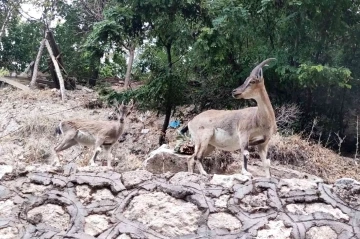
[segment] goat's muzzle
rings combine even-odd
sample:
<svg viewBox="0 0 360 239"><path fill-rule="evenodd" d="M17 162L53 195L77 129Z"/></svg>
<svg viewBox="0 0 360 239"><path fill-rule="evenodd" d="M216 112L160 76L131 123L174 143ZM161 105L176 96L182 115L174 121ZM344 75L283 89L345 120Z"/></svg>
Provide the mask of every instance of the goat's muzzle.
<svg viewBox="0 0 360 239"><path fill-rule="evenodd" d="M241 96L242 93L238 93L237 90L238 89L234 89L232 92L233 99L234 98L239 98L237 97Z"/></svg>
<svg viewBox="0 0 360 239"><path fill-rule="evenodd" d="M120 123L124 123L124 118L120 118Z"/></svg>

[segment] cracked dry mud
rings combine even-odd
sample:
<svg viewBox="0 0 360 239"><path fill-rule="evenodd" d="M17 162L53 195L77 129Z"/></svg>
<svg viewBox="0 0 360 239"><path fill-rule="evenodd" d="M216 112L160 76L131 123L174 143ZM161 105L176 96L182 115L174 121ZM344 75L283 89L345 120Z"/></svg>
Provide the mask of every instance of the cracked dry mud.
<svg viewBox="0 0 360 239"><path fill-rule="evenodd" d="M73 165L69 165L63 170L41 166L22 171L16 170L7 172L1 179L0 192L0 238L7 238L135 238L256 238L260 239L271 238L284 239L288 238L303 239L308 238L325 239L350 239L360 238L360 205L347 201L343 195L338 194L337 187L341 187L343 192L353 184L358 185L356 181L330 185L305 179L273 179L258 178L251 180L241 175L223 176L224 175L204 176L182 172L175 174L167 174L155 175L143 170L128 172L121 174L100 167L94 172L86 171ZM360 197L359 191L348 190L355 197Z"/></svg>

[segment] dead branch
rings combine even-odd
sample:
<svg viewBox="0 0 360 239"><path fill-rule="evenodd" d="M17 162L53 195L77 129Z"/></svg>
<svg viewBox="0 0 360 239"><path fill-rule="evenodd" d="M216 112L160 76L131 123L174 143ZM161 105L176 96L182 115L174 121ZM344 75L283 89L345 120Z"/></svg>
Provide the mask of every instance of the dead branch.
<svg viewBox="0 0 360 239"><path fill-rule="evenodd" d="M337 133L333 133L337 136L338 140L336 140L338 144L338 155L342 154L341 153L341 146L344 141L345 141L346 135L342 138L340 137L339 132Z"/></svg>
<svg viewBox="0 0 360 239"><path fill-rule="evenodd" d="M59 80L61 95L62 100L64 101L66 96L65 95L65 91L64 82L59 65L54 55L50 45L48 41L49 40L45 40L45 44L46 46L53 63L54 67L55 67L55 71Z"/></svg>
<svg viewBox="0 0 360 239"><path fill-rule="evenodd" d="M34 68L32 76L32 79L30 83L30 87L33 88L35 87L36 81L38 70L38 68L42 53L45 43L45 40L47 39L43 39L40 44L40 45L37 56L35 61Z"/></svg>

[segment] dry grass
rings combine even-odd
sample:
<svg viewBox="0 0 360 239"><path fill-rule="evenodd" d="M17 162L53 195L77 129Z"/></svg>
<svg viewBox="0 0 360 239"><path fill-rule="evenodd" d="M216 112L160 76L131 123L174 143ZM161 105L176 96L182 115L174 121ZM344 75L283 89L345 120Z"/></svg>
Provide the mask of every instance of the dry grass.
<svg viewBox="0 0 360 239"><path fill-rule="evenodd" d="M342 157L330 150L325 148L320 145L303 140L300 136L296 135L285 137L279 135L275 135L270 142L269 153L269 157L273 160L275 160L294 169L318 176L329 182L333 183L337 178L348 177L360 180L360 165L356 165L355 161L352 158Z"/></svg>
<svg viewBox="0 0 360 239"><path fill-rule="evenodd" d="M39 90L29 93L6 88L0 90L0 163L13 164L19 162L30 164L35 162L40 163L51 163L54 156L53 148L60 139L54 135L54 129L60 120L70 118L81 118L106 120L111 109L86 107L99 97L94 93L90 93L83 91L68 91L68 100L64 103L60 102L59 92L50 90ZM329 182L333 182L340 177L350 177L360 181L360 166L356 165L353 159L341 157L332 151L315 144L307 142L296 135L284 137L276 134L270 142L269 153L268 157L272 159L274 164L278 163L299 171L303 171L323 178ZM126 132L125 141L115 146L112 152L114 157L118 159L115 163L117 170L121 172L140 168L147 154L158 147L158 139L164 116L157 117L155 112L144 114L135 111L130 115ZM238 152L232 153L217 150L204 161L204 167L216 164L218 168L223 168L225 172L228 166L237 161ZM88 161L92 154L92 149L85 149L80 146L76 146L62 152L66 161L74 161L82 166L87 165ZM192 117L192 112L185 107L177 110L186 114L176 117L187 123ZM175 129L168 129L167 136L171 148L175 146L177 133ZM258 155L253 148L252 158L258 158ZM149 129L149 133L140 133L143 128Z"/></svg>

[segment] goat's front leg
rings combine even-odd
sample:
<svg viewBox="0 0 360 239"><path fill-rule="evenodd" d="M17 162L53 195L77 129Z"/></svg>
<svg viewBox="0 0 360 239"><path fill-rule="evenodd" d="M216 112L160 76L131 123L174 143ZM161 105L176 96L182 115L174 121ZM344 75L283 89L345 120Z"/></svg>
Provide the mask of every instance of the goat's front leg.
<svg viewBox="0 0 360 239"><path fill-rule="evenodd" d="M110 147L108 146L104 146L105 154L106 152L107 163L107 167L110 167L111 169L112 165L111 164L113 156L111 152L111 145Z"/></svg>
<svg viewBox="0 0 360 239"><path fill-rule="evenodd" d="M262 144L258 145L259 154L261 159L263 163L263 165L265 172L266 177L269 178L271 177L270 170L270 159L267 159L268 147L268 141Z"/></svg>
<svg viewBox="0 0 360 239"><path fill-rule="evenodd" d="M248 160L250 155L248 149L248 136L242 136L240 139L240 151L241 149L240 156L240 161L244 162L243 163L242 168L242 174L247 176L251 177L252 175L247 169Z"/></svg>
<svg viewBox="0 0 360 239"><path fill-rule="evenodd" d="M102 139L97 139L94 146L95 148L94 153L92 157L89 162L89 165L92 166L96 166L95 161L98 155L101 151L101 145L103 144L104 140Z"/></svg>
<svg viewBox="0 0 360 239"><path fill-rule="evenodd" d="M71 131L66 133L60 143L55 147L54 148L55 154L56 152L56 156L52 165L56 166L60 166L60 152L69 148L77 144L77 143L74 138L76 135L76 131Z"/></svg>

